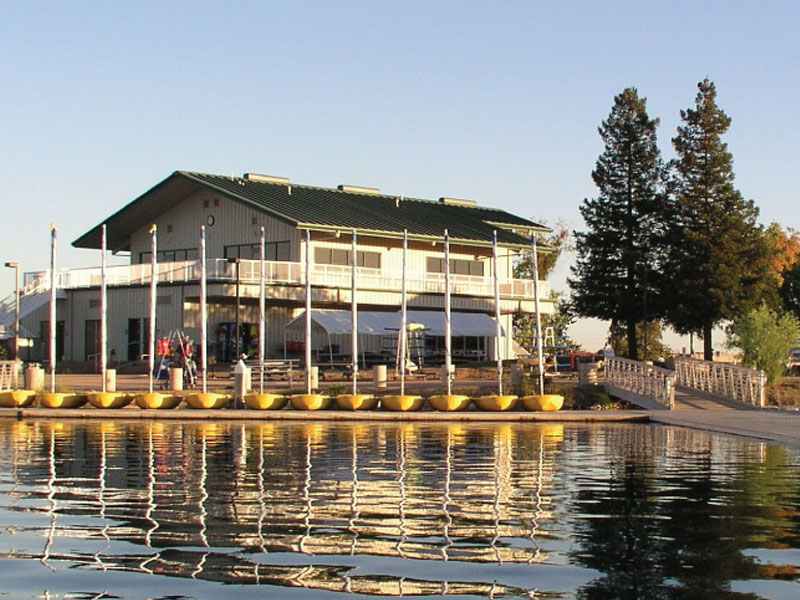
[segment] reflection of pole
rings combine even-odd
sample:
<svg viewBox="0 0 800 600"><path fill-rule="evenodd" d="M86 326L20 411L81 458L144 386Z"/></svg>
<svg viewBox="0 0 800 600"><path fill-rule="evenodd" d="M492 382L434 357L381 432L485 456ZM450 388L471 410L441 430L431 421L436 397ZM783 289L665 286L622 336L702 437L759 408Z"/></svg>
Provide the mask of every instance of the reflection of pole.
<svg viewBox="0 0 800 600"><path fill-rule="evenodd" d="M150 549L152 535L158 527L158 522L152 517L153 513L156 508L156 504L154 499L155 477L154 452L153 445L153 424L151 423L148 430L148 474L147 497L147 506L145 515L145 519L153 525L147 531L145 537L145 544Z"/></svg>
<svg viewBox="0 0 800 600"><path fill-rule="evenodd" d="M312 394L311 359L311 294L310 271L310 253L311 247L310 230L306 229L306 234L305 253L306 251L305 262L305 345L306 381L307 394Z"/></svg>
<svg viewBox="0 0 800 600"><path fill-rule="evenodd" d="M205 503L209 497L206 487L207 477L207 445L205 433L201 433L201 471L200 488L201 494L199 503L201 528L200 533L200 537L202 542L205 547L209 546L206 534L206 520L207 512L205 507Z"/></svg>
<svg viewBox="0 0 800 600"><path fill-rule="evenodd" d="M151 277L150 300L150 315L149 332L150 342L148 366L149 366L149 392L153 393L153 379L155 364L156 340L155 341L156 325L157 280L157 228L155 224L150 227L151 239Z"/></svg>
<svg viewBox="0 0 800 600"><path fill-rule="evenodd" d="M536 562L541 553L541 548L536 539L538 533L539 525L538 520L542 513L542 495L543 485L542 481L543 473L544 445L544 435L540 433L537 472L537 479L535 497L535 506L534 515L531 521L532 525L530 539L534 548L534 552L527 562L530 564Z"/></svg>
<svg viewBox="0 0 800 600"><path fill-rule="evenodd" d="M305 512L303 517L303 521L305 528L305 533L301 538L299 544L299 548L302 553L309 554L305 549L305 543L306 539L311 537L311 522L312 502L310 488L311 488L312 454L312 445L310 433L307 429L306 442L307 449L306 456L305 477L303 485L303 496L305 503Z"/></svg>
<svg viewBox="0 0 800 600"><path fill-rule="evenodd" d="M402 273L401 310L400 339L400 382L401 380L400 394L404 396L405 390L406 357L408 346L407 321L407 259L408 237L408 230L405 228L403 240Z"/></svg>
<svg viewBox="0 0 800 600"><path fill-rule="evenodd" d="M532 271L534 298L535 321L536 327L536 341L538 366L539 394L544 396L544 364L542 344L542 339L541 320L539 306L538 271L538 258L536 237L534 232L531 236L532 262Z"/></svg>
<svg viewBox="0 0 800 600"><path fill-rule="evenodd" d="M502 564L502 558L497 543L500 537L500 496L501 490L500 463L500 450L501 448L497 432L495 432L494 441L494 462L493 466L494 484L494 501L492 506L494 519L494 535L489 545L494 549L495 554L498 564Z"/></svg>
<svg viewBox="0 0 800 600"><path fill-rule="evenodd" d="M358 365L358 320L357 309L358 305L356 296L357 292L357 235L354 228L352 233L351 270L351 322L352 326L351 345L351 355L352 383L352 393L357 395Z"/></svg>
<svg viewBox="0 0 800 600"><path fill-rule="evenodd" d="M207 316L207 284L206 241L205 226L201 226L200 253L200 319L201 341L202 355L201 353L202 376L202 392L207 393Z"/></svg>
<svg viewBox="0 0 800 600"><path fill-rule="evenodd" d="M451 395L451 377L452 361L451 354L452 350L451 333L451 317L450 276L449 241L449 235L447 230L444 231L444 248L445 292L445 365L447 388L447 395Z"/></svg>
<svg viewBox="0 0 800 600"><path fill-rule="evenodd" d="M50 514L50 526L46 538L46 542L40 562L54 573L57 570L48 563L51 548L55 534L56 522L56 498L55 487L56 477L55 454L55 430L51 425L50 430L50 438L48 460L48 466L47 499L50 506L48 511Z"/></svg>
<svg viewBox="0 0 800 600"><path fill-rule="evenodd" d="M100 434L100 466L98 480L98 500L100 507L100 517L103 522L103 527L101 534L106 541L105 550L110 549L110 538L108 534L109 526L105 514L106 504L104 496L105 488L105 482L107 467L106 433L101 425ZM99 563L104 572L107 570L105 563L100 559L101 549L94 556L95 561Z"/></svg>
<svg viewBox="0 0 800 600"><path fill-rule="evenodd" d="M358 454L356 428L351 428L352 434L352 440L351 444L352 450L352 457L351 470L353 482L352 486L351 505L351 517L347 526L352 534L352 539L350 553L351 557L355 555L358 539L358 531L356 527L356 520L360 517L358 506Z"/></svg>
<svg viewBox="0 0 800 600"><path fill-rule="evenodd" d="M55 225L51 223L51 257L50 280L50 295L49 318L50 323L49 332L49 353L51 376L51 392L55 392L56 354L56 330L57 326L56 315L56 291L57 287L56 274L56 251L57 231Z"/></svg>
<svg viewBox="0 0 800 600"><path fill-rule="evenodd" d="M398 434L398 480L400 488L399 517L399 529L400 535L396 547L398 553L401 557L406 558L402 547L403 543L407 541L407 535L405 525L405 507L407 499L406 482L407 473L406 466L405 429L399 429Z"/></svg>
<svg viewBox="0 0 800 600"><path fill-rule="evenodd" d="M100 310L101 314L100 325L100 360L102 383L102 391L107 392L107 302L106 269L107 231L105 223L101 229L101 287Z"/></svg>
<svg viewBox="0 0 800 600"><path fill-rule="evenodd" d="M447 549L453 545L449 535L449 530L452 523L452 518L449 511L449 505L451 501L450 492L452 468L452 440L450 427L447 431L446 458L446 468L445 479L444 498L442 507L445 519L443 530L443 536L445 543L441 550L442 557L446 563L448 559Z"/></svg>
<svg viewBox="0 0 800 600"><path fill-rule="evenodd" d="M493 270L495 313L496 326L495 341L496 339L495 347L498 378L498 394L503 396L503 360L501 354L501 336L502 330L500 322L501 314L498 273L497 246L497 231L494 229L492 237L492 248Z"/></svg>
<svg viewBox="0 0 800 600"><path fill-rule="evenodd" d="M264 483L265 477L264 444L263 436L264 438L263 427L259 433L259 478L258 482L259 500L259 510L258 527L259 545L262 552L266 553L265 542L263 535L263 525L266 514L265 493L265 487Z"/></svg>
<svg viewBox="0 0 800 600"><path fill-rule="evenodd" d="M265 266L265 228L262 226L260 230L260 284L259 307L259 362L260 384L260 393L264 394L264 369L265 347L265 312L266 298L265 281L266 277Z"/></svg>

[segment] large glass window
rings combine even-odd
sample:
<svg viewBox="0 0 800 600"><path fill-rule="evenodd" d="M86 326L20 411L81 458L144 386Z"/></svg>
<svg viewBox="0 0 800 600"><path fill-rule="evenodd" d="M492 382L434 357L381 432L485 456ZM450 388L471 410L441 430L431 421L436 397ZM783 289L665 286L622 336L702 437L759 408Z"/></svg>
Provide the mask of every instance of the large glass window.
<svg viewBox="0 0 800 600"><path fill-rule="evenodd" d="M157 260L160 262L171 262L180 261L197 260L198 256L199 256L197 248L183 248L185 249L167 250L159 250L157 253ZM144 264L149 263L151 260L152 253L148 251L139 253L139 263Z"/></svg>
<svg viewBox="0 0 800 600"><path fill-rule="evenodd" d="M351 265L351 250L331 248L316 248L314 256L316 264ZM357 251L357 266L377 269L381 269L381 257L380 253L367 251Z"/></svg>
<svg viewBox="0 0 800 600"><path fill-rule="evenodd" d="M238 258L246 260L260 260L260 244L240 244L236 245L229 245L224 247L224 258L229 259L234 258ZM265 260L274 261L289 261L289 241L281 241L279 242L269 242L265 243Z"/></svg>
<svg viewBox="0 0 800 600"><path fill-rule="evenodd" d="M450 274L477 276L484 277L484 263L476 260L454 259L450 259ZM428 273L444 273L444 259L436 257L428 257L426 268Z"/></svg>

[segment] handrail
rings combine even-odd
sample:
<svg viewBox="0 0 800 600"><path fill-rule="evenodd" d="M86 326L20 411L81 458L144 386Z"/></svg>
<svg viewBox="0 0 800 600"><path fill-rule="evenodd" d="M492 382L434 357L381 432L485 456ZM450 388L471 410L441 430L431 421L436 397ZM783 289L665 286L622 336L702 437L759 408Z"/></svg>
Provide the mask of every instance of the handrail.
<svg viewBox="0 0 800 600"><path fill-rule="evenodd" d="M150 280L150 263L113 266L106 268L106 282L109 287L148 284ZM305 263L280 261L266 261L266 281L272 284L303 285L305 277ZM360 289L397 290L401 287L402 271L359 267L358 272ZM198 260L158 263L158 283L175 283L199 281ZM63 289L76 289L100 286L101 270L98 266L60 271L57 275L57 287ZM318 286L349 287L351 283L350 266L317 264L312 266L310 277L312 284ZM462 275L451 275L451 291L456 294L461 293L476 296L492 297L494 293L492 278ZM407 276L407 288L410 293L444 293L445 277L442 273L410 272ZM528 279L507 279L499 279L500 295L507 298L532 299L532 281ZM209 259L207 263L209 281L236 282L236 265L224 259ZM239 265L239 280L243 283L258 283L260 279L260 260L240 260ZM22 296L49 291L49 271L32 274L33 279L21 292ZM543 281L538 283L546 296L548 292L548 283ZM0 302L0 312L8 309L9 299ZM13 299L10 305L13 310Z"/></svg>
<svg viewBox="0 0 800 600"><path fill-rule="evenodd" d="M13 389L18 386L19 374L19 370L21 366L21 362L16 360L4 360L0 362L0 390Z"/></svg>
<svg viewBox="0 0 800 600"><path fill-rule="evenodd" d="M605 360L605 383L653 401L670 409L674 408L674 385L675 375L673 371L642 362L619 357L610 357Z"/></svg>
<svg viewBox="0 0 800 600"><path fill-rule="evenodd" d="M764 407L765 403L766 378L763 371L725 363L706 361L689 357L680 356L675 358L675 370L677 377L676 384L756 406Z"/></svg>

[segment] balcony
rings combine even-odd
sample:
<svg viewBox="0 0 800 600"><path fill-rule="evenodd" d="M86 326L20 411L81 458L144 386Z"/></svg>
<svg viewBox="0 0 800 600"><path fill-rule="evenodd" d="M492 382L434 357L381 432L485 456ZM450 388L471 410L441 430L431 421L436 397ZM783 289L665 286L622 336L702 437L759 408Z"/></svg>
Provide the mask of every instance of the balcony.
<svg viewBox="0 0 800 600"><path fill-rule="evenodd" d="M402 285L402 271L358 267L357 272L357 286L364 290L400 292ZM106 282L109 287L141 286L150 284L150 264L111 266L106 269ZM302 286L305 282L305 263L265 261L265 280L267 284ZM317 287L340 288L350 289L351 284L351 268L347 266L318 264L311 266L311 285ZM158 283L190 283L199 281L199 260L158 263ZM460 275L450 275L451 294L487 298L495 296L493 278ZM57 274L58 288L65 289L100 287L101 271L99 267L64 270ZM440 273L408 272L406 280L407 291L411 294L445 294L445 275ZM533 300L533 281L520 279L499 279L500 296L505 299ZM208 259L207 264L207 280L212 283L235 283L237 266L224 259ZM242 284L258 284L260 280L260 261L241 260L239 278ZM25 295L41 293L49 290L49 271L44 271L35 275L20 293ZM548 282L539 281L540 298L546 298L549 294Z"/></svg>

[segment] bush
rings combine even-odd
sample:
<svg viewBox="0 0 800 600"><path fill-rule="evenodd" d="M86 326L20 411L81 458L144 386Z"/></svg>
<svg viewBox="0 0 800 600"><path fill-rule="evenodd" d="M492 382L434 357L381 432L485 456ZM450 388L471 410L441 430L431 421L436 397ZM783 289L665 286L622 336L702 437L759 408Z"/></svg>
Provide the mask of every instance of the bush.
<svg viewBox="0 0 800 600"><path fill-rule="evenodd" d="M745 366L763 370L770 385L776 383L785 372L785 364L798 334L800 323L797 318L789 314L779 314L763 304L738 320L730 327L728 339L729 345L742 350L742 361Z"/></svg>

